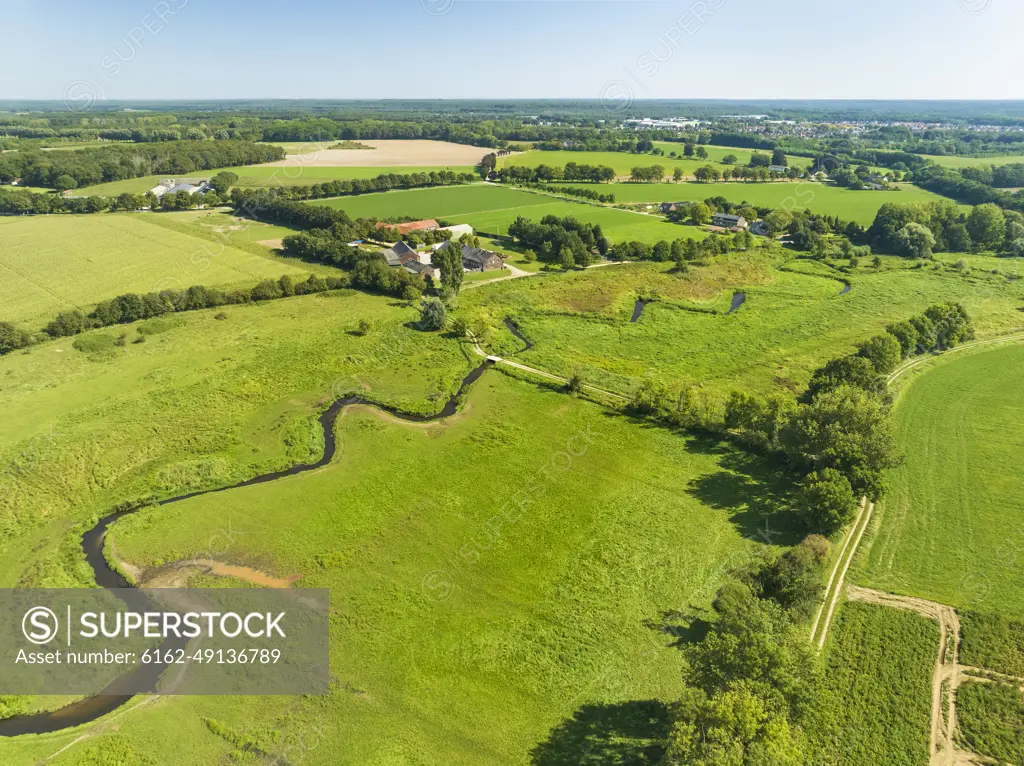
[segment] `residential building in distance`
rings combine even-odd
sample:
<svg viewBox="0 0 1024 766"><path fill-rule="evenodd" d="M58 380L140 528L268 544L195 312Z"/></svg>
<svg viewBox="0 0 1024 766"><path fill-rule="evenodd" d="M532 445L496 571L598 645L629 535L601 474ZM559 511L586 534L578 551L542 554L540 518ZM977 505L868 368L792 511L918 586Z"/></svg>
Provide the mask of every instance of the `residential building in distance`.
<svg viewBox="0 0 1024 766"><path fill-rule="evenodd" d="M394 224L381 221L376 224L376 229L391 228L396 228L400 235L404 236L416 231L430 231L439 229L440 227L437 221L432 219L427 219L418 221Z"/></svg>

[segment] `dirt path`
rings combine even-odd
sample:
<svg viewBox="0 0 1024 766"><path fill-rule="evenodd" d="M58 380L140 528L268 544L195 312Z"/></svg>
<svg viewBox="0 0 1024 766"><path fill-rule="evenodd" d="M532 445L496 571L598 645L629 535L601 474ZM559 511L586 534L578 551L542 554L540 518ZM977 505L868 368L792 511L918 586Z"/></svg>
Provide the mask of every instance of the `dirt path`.
<svg viewBox="0 0 1024 766"><path fill-rule="evenodd" d="M818 638L817 646L820 651L824 646L833 617L842 593L846 575L858 549L861 540L869 524L875 506L865 498L862 502L859 513L851 528L832 573L826 591L825 600L820 607L812 627L811 638L813 643L819 625L819 621L826 604L828 605Z"/></svg>

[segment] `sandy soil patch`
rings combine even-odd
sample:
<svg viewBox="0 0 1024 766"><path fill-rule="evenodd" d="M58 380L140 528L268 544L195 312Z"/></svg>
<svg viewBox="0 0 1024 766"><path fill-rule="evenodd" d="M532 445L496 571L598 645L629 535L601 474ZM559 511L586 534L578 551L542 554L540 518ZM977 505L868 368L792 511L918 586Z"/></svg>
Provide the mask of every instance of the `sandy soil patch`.
<svg viewBox="0 0 1024 766"><path fill-rule="evenodd" d="M279 250L283 249L283 238L277 239L271 239L258 241L256 243L270 248Z"/></svg>
<svg viewBox="0 0 1024 766"><path fill-rule="evenodd" d="M369 167L410 166L475 166L483 157L494 150L440 141L418 140L367 140L361 142L373 147L373 150L336 150L326 149L302 154L290 155L284 160L265 164L274 167Z"/></svg>

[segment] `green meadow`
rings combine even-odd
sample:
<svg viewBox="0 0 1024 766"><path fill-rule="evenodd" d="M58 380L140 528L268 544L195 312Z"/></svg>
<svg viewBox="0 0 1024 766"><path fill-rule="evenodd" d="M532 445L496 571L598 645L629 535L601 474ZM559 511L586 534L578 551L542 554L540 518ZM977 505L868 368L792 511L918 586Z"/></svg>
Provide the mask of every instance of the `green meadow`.
<svg viewBox="0 0 1024 766"><path fill-rule="evenodd" d="M210 178L224 170L235 173L240 178L234 185L245 188L290 186L314 184L332 180L363 179L371 178L384 174L407 174L445 170L462 173L474 172L473 166L337 167L316 166L305 163L299 155L282 166L256 165L196 171L179 176L183 178ZM85 195L117 196L122 193L142 194L151 189L168 175L148 176L94 185L79 190L76 194Z"/></svg>
<svg viewBox="0 0 1024 766"><path fill-rule="evenodd" d="M983 157L950 156L928 155L921 155L926 159L930 160L941 166L955 169L967 167L996 166L1011 164L1024 163L1024 155L987 156Z"/></svg>
<svg viewBox="0 0 1024 766"><path fill-rule="evenodd" d="M594 384L627 394L649 375L666 383L701 384L724 394L733 389L765 392L783 389L798 390L807 383L812 371L829 359L854 350L855 344L878 333L886 324L914 315L937 301L960 300L969 308L983 336L1015 328L1022 323L1016 310L1024 296L1021 285L978 271L965 276L952 269L913 269L890 266L880 271L863 267L849 274L807 260L787 260L789 254L769 255L759 250L722 257L681 277L670 272L671 264L629 264L499 283L460 297L461 310L469 317L483 317L493 329L492 347L497 354L519 346L500 326L504 316L513 316L536 347L522 354L523 362L564 375L579 367ZM652 300L637 323L629 322L638 296ZM734 291L746 292L746 303L732 315L727 315ZM841 279L851 281L852 289L843 296Z"/></svg>
<svg viewBox="0 0 1024 766"><path fill-rule="evenodd" d="M704 183L670 182L660 184L626 183L574 185L604 193L615 193L616 203L649 203L699 201L720 196L734 203L746 202L756 207L784 208L795 210L808 209L816 213L836 215L845 220L852 220L866 226L872 222L879 208L886 203L904 204L948 200L943 197L908 184L901 184L899 191L854 191L815 181L758 183L738 182Z"/></svg>
<svg viewBox="0 0 1024 766"><path fill-rule="evenodd" d="M637 166L646 167L661 165L666 168L666 175L671 176L674 168L679 167L687 177L692 177L696 169L712 163L721 167L721 159L732 154L738 159L734 166L748 165L752 154L750 150L706 145L708 159L687 158L683 156L683 144L660 141L654 144L665 152L664 156L623 152L563 151L543 151L535 150L499 158L497 167L508 166L536 167L540 165L560 167L572 161L578 164L601 165L612 167L618 176L629 176L632 168ZM811 159L791 156L788 160L790 165L796 167L805 167L811 163ZM679 154L678 159L667 156L673 151ZM760 152L770 156L771 152Z"/></svg>
<svg viewBox="0 0 1024 766"><path fill-rule="evenodd" d="M970 351L941 360L910 383L900 397L896 411L898 442L906 461L893 473L890 493L876 509L873 538L862 553L856 581L877 588L926 598L965 609L998 613L1018 619L1024 616L1024 571L1020 557L1024 528L1019 499L1024 491L1019 461L1024 444L1024 416L1017 397L1018 383L1024 371L1024 346L1011 346L988 350Z"/></svg>
<svg viewBox="0 0 1024 766"><path fill-rule="evenodd" d="M518 216L539 220L548 215L571 216L588 223L600 224L605 235L612 241L637 240L652 243L664 239L670 240L680 237L703 238L707 234L691 227L683 228L659 217L567 200L515 188L489 184L475 184L465 186L404 190L322 200L316 203L343 210L353 218L366 217L384 218L401 216L444 219L453 223L466 223L483 232L504 235Z"/></svg>
<svg viewBox="0 0 1024 766"><path fill-rule="evenodd" d="M256 247L242 248L210 231L169 228L173 221L158 214L100 214L76 216L47 216L0 218L0 320L22 324L28 329L38 329L61 311L86 307L127 292L147 292L170 288L179 289L197 284L224 286L252 285L261 280L291 274L299 278L312 270L303 264L274 257L269 249ZM235 222L235 232L241 232L243 224Z"/></svg>
<svg viewBox="0 0 1024 766"><path fill-rule="evenodd" d="M90 763L96 752L171 752L182 765L214 763L233 748L201 724L209 716L235 736L273 754L326 719L303 763L388 763L528 763L530 750L542 743L565 749L549 732L588 704L614 713L622 700L671 700L678 691L680 656L657 626L666 611L706 605L727 571L721 562L753 545L746 540L764 520L764 505L749 488L774 477L758 460L659 429L639 429L628 418L490 370L471 389L460 415L444 423L413 427L358 408L338 420L336 460L321 471L150 510L116 524L109 538L119 557L147 567L194 554L230 522L234 542L217 556L274 573L303 575L299 585L332 589L332 691L326 698L164 698L146 711L129 712L87 746L71 748L58 763ZM149 490L165 496L199 486L217 486L316 454L319 445L309 426L317 401L349 389L414 409L435 408L468 367L455 342L404 327L411 310L354 293L232 309L222 323L198 311L140 347L132 345L98 361L67 348L5 358L19 381L56 380L56 385L3 392L15 417L7 444L23 442L39 421L30 417L41 406L55 418L52 440L23 481L76 465L62 480L67 501L31 522L40 510L8 504L2 577L8 582L27 569L48 585L83 576L83 565L68 553L69 524ZM10 762L52 754L78 737L72 732L0 741L0 758ZM359 316L385 316L366 338L345 334ZM94 394L116 379L119 391L100 404ZM110 477L105 487L85 481L95 475ZM186 747L174 746L182 731L191 734Z"/></svg>

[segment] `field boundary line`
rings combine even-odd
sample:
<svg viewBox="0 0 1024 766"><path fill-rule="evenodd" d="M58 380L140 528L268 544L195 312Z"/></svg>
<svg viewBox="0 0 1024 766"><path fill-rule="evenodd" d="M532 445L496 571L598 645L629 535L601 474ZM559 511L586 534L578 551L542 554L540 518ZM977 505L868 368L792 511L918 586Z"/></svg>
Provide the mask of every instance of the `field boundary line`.
<svg viewBox="0 0 1024 766"><path fill-rule="evenodd" d="M861 520L866 508L866 498L860 502L858 514L850 530L845 539L840 551L825 589L825 597L819 606L813 623L811 628L810 639L813 642L823 612L828 599L828 595L832 590L833 583L838 572L850 543L855 535L855 531Z"/></svg>
<svg viewBox="0 0 1024 766"><path fill-rule="evenodd" d="M991 345L1024 341L1024 331L1015 330L1008 334L992 338L974 341L946 350L940 353L923 356L911 360L903 364L891 373L885 382L889 387L905 374L921 366L930 361L943 358L958 351L971 349Z"/></svg>
<svg viewBox="0 0 1024 766"><path fill-rule="evenodd" d="M827 638L832 619L845 583L845 578L859 547L860 542L869 524L874 508L874 502L868 502L865 497L866 512L863 516L863 521L858 531L855 525L851 530L851 537L856 531L856 536L845 560L838 580L835 584L833 595L822 628L818 643L818 650L822 649Z"/></svg>

